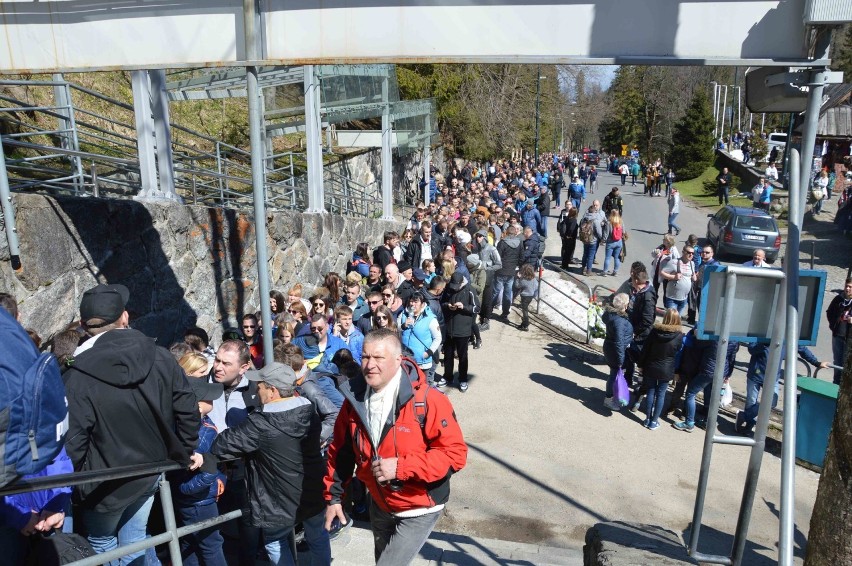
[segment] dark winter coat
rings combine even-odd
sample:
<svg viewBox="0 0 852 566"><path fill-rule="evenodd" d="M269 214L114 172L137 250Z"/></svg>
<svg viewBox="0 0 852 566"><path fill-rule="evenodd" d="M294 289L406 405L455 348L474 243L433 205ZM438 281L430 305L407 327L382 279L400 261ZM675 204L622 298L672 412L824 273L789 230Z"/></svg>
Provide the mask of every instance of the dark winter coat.
<svg viewBox="0 0 852 566"><path fill-rule="evenodd" d="M638 292L633 292L631 296L631 305L628 310L629 318L634 330L634 336L637 342L642 343L650 332L655 320L656 310L657 295L652 285L647 284L645 288Z"/></svg>
<svg viewBox="0 0 852 566"><path fill-rule="evenodd" d="M241 424L220 433L210 451L219 458L242 457L246 460L246 478L248 489L247 508L242 510L252 526L263 528L279 528L293 526L299 521L313 516L324 510L323 487L324 464L320 449L321 422L310 401L301 396L264 405L262 412L255 411Z"/></svg>
<svg viewBox="0 0 852 566"><path fill-rule="evenodd" d="M433 235L428 243L422 242L420 236L416 235L415 239L410 243L403 257L414 269L422 268L422 250L424 245L430 246L432 260L439 258L443 249L441 240Z"/></svg>
<svg viewBox="0 0 852 566"><path fill-rule="evenodd" d="M156 345L153 339L136 330L116 329L100 335L93 346L76 357L73 365L64 375L69 416L69 429L66 436L66 450L74 465L75 471L94 471L135 464L144 464L176 458L186 465L197 444L200 418L196 399L182 370L169 351ZM76 489L83 506L101 512L111 512L123 509L153 487L157 475L146 476L81 485ZM158 420L173 429L184 453L170 454Z"/></svg>
<svg viewBox="0 0 852 566"><path fill-rule="evenodd" d="M633 338L633 328L625 313L621 314L608 306L606 306L602 319L606 327L606 337L603 344L603 352L606 363L611 367L622 367L624 364L626 352L629 345Z"/></svg>
<svg viewBox="0 0 852 566"><path fill-rule="evenodd" d="M513 276L520 265L522 253L521 239L516 236L507 236L500 240L497 246L497 250L500 255L503 266L494 273L499 276Z"/></svg>
<svg viewBox="0 0 852 566"><path fill-rule="evenodd" d="M470 337L472 334L472 326L476 317L480 309L480 302L473 289L467 282L459 291L454 292L448 288L445 292L442 302L443 311L446 324L447 337ZM462 309L453 310L449 309L448 305L452 304L460 301L463 305Z"/></svg>
<svg viewBox="0 0 852 566"><path fill-rule="evenodd" d="M673 379L675 371L675 358L682 345L683 333L680 327L676 325L665 325L656 323L645 340L637 363L643 370L643 378L664 381L669 381Z"/></svg>

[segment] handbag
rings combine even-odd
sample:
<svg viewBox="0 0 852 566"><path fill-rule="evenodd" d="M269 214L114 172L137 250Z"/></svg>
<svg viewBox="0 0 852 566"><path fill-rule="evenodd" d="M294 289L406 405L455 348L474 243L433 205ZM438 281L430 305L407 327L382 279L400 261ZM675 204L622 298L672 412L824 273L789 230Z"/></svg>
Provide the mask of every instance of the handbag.
<svg viewBox="0 0 852 566"><path fill-rule="evenodd" d="M613 387L613 398L618 401L620 405L625 406L629 403L630 395L630 391L626 381L623 368L619 368Z"/></svg>
<svg viewBox="0 0 852 566"><path fill-rule="evenodd" d="M720 404L723 407L727 407L731 405L733 401L733 395L732 390L729 384L723 384L721 391L721 395Z"/></svg>
<svg viewBox="0 0 852 566"><path fill-rule="evenodd" d="M51 534L46 534L36 537L32 537L32 551L27 563L40 566L58 566L71 563L82 559L94 556L95 552L86 538L78 534L55 531Z"/></svg>

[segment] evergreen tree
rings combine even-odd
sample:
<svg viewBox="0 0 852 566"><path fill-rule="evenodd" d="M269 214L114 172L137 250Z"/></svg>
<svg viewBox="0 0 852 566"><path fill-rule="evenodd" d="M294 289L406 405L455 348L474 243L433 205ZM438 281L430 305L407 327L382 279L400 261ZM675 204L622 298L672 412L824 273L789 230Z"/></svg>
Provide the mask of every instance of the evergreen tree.
<svg viewBox="0 0 852 566"><path fill-rule="evenodd" d="M713 122L709 100L703 89L698 89L695 94L683 118L676 124L674 134L672 139L673 145L668 161L674 170L679 179L686 180L698 177L713 163L714 155Z"/></svg>

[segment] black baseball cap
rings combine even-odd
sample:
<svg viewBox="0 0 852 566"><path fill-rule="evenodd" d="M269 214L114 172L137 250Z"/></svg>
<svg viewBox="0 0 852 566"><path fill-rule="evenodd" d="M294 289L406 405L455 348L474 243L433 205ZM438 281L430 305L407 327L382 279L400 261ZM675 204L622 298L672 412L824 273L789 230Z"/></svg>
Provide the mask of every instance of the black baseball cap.
<svg viewBox="0 0 852 566"><path fill-rule="evenodd" d="M206 378L186 377L195 396L198 401L214 401L223 395L224 386L220 383L215 383L208 382Z"/></svg>
<svg viewBox="0 0 852 566"><path fill-rule="evenodd" d="M116 284L110 285L100 284L84 292L80 305L80 311L81 319L84 323L91 319L102 319L104 323L96 325L85 325L91 328L96 328L110 324L119 319L124 311L129 298L129 291L124 285Z"/></svg>

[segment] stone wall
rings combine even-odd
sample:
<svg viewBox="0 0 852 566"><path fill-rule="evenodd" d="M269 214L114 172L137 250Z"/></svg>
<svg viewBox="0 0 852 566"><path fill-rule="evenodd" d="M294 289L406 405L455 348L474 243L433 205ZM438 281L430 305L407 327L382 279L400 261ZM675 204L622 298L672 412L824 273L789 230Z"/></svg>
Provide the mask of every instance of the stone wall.
<svg viewBox="0 0 852 566"><path fill-rule="evenodd" d="M257 282L254 219L250 211L243 212L173 204L149 204L126 200L57 198L16 193L13 197L20 243L21 271L12 272L5 230L0 230L0 290L12 293L19 301L24 326L33 329L47 339L77 318L81 293L98 282L125 284L132 292L128 307L132 325L166 345L181 337L184 329L197 324L209 332L217 344L222 327L234 327L243 313L259 310ZM360 218L281 212L268 216L268 237L271 288L285 291L292 283L301 282L309 292L329 270L343 273L356 243L363 240L378 245L385 230L400 228L394 223Z"/></svg>

